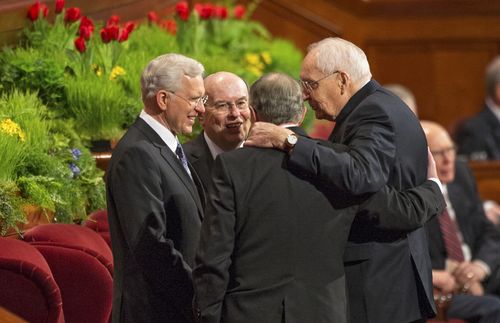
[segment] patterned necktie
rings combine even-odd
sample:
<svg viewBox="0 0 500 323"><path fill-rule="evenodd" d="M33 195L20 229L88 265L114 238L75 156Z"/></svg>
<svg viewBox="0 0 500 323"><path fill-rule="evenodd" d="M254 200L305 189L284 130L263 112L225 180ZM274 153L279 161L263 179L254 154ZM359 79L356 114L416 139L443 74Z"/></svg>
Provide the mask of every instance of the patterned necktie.
<svg viewBox="0 0 500 323"><path fill-rule="evenodd" d="M176 153L184 168L190 177L192 178L192 176L188 166L187 158L185 156L184 152L180 143L178 142L177 144Z"/></svg>
<svg viewBox="0 0 500 323"><path fill-rule="evenodd" d="M454 260L458 262L464 262L464 256L458 234L458 230L456 222L451 218L446 208L438 218L446 251L449 259Z"/></svg>

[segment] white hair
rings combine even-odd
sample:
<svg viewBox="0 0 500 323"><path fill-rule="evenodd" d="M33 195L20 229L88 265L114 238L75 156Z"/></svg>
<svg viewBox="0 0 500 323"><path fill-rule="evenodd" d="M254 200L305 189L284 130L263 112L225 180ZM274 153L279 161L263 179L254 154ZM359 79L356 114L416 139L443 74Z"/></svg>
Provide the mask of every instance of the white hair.
<svg viewBox="0 0 500 323"><path fill-rule="evenodd" d="M203 65L194 59L179 54L172 53L162 55L154 59L147 65L142 74L141 79L141 88L143 103L155 96L158 91L163 89L175 92L180 89L181 79L184 75L192 77L202 76L204 69Z"/></svg>
<svg viewBox="0 0 500 323"><path fill-rule="evenodd" d="M336 37L331 37L322 40L316 43L311 44L308 48L308 52L314 52L316 55L316 67L325 74L330 74L336 71L343 71L348 73L354 83L366 82L371 78L371 74L369 64L365 53L358 47L352 43L343 39Z"/></svg>

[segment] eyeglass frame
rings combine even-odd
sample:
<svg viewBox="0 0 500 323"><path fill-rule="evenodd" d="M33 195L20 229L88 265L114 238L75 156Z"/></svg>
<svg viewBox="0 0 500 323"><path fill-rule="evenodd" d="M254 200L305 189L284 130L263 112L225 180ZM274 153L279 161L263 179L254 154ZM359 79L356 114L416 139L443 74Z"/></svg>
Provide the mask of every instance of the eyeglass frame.
<svg viewBox="0 0 500 323"><path fill-rule="evenodd" d="M235 101L217 101L210 105L210 106L214 107L215 111L223 112L227 112L231 111L232 107L236 107L238 111L242 111L249 108L250 107L249 103L248 98L242 99L244 98L241 98ZM245 107L239 107L237 101L242 101L240 100L245 100L245 104L244 102ZM224 104L224 106L216 106L221 104Z"/></svg>
<svg viewBox="0 0 500 323"><path fill-rule="evenodd" d="M438 158L442 158L446 156L450 153L456 154L457 152L457 148L459 148L455 145L452 145L452 146L442 149L435 151L431 151L431 153L435 159Z"/></svg>
<svg viewBox="0 0 500 323"><path fill-rule="evenodd" d="M193 100L188 99L181 96L172 91L166 91L168 92L190 104L190 106L195 107L199 106L200 103L204 106L208 100L208 95L205 95L201 96L193 101Z"/></svg>
<svg viewBox="0 0 500 323"><path fill-rule="evenodd" d="M300 80L300 83L303 90L309 93L310 93L318 88L319 84L319 82L337 73L341 73L340 69L335 71L317 80L308 81Z"/></svg>

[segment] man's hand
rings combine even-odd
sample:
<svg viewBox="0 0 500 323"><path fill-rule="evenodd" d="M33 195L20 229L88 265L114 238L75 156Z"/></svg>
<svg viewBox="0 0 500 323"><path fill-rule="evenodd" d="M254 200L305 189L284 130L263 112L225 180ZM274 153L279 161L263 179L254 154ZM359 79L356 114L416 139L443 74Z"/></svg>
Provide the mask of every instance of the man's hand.
<svg viewBox="0 0 500 323"><path fill-rule="evenodd" d="M429 147L428 150L428 175L427 177L428 179L433 178L438 178L438 175L435 161L431 152L430 151Z"/></svg>
<svg viewBox="0 0 500 323"><path fill-rule="evenodd" d="M453 275L459 284L465 286L468 284L470 287L474 283L478 282L479 284L485 278L487 273L483 267L473 262L464 261L458 265L456 269L453 271Z"/></svg>
<svg viewBox="0 0 500 323"><path fill-rule="evenodd" d="M485 202L484 203L484 209L486 216L494 225L499 226L500 224L500 205L494 201L487 201Z"/></svg>
<svg viewBox="0 0 500 323"><path fill-rule="evenodd" d="M458 288L458 286L456 282L454 277L449 273L447 271L441 270L433 270L432 273L432 282L434 287L444 294L447 294L455 292Z"/></svg>
<svg viewBox="0 0 500 323"><path fill-rule="evenodd" d="M277 126L273 124L264 122L257 122L253 124L253 125L246 140L245 141L244 146L252 146L266 148L274 148L282 150L286 150L284 144L286 139L289 134L294 133L286 128Z"/></svg>

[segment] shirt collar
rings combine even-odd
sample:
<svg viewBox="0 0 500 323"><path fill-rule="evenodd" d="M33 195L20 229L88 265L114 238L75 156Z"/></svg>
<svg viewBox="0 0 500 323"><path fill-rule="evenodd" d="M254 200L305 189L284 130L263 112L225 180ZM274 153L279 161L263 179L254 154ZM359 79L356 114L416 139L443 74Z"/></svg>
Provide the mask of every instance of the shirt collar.
<svg viewBox="0 0 500 323"><path fill-rule="evenodd" d="M500 106L496 105L492 99L490 98L486 98L486 104L487 106L496 117L499 121L500 123Z"/></svg>
<svg viewBox="0 0 500 323"><path fill-rule="evenodd" d="M169 148L173 152L175 153L177 147L178 141L177 137L173 135L173 133L167 128L143 110L142 110L139 117L143 120L156 132Z"/></svg>
<svg viewBox="0 0 500 323"><path fill-rule="evenodd" d="M220 154L224 152L225 151L221 148L210 139L206 132L203 132L203 133L205 140L206 141L212 156L214 160ZM243 141L239 146L238 148L242 148L244 143Z"/></svg>

